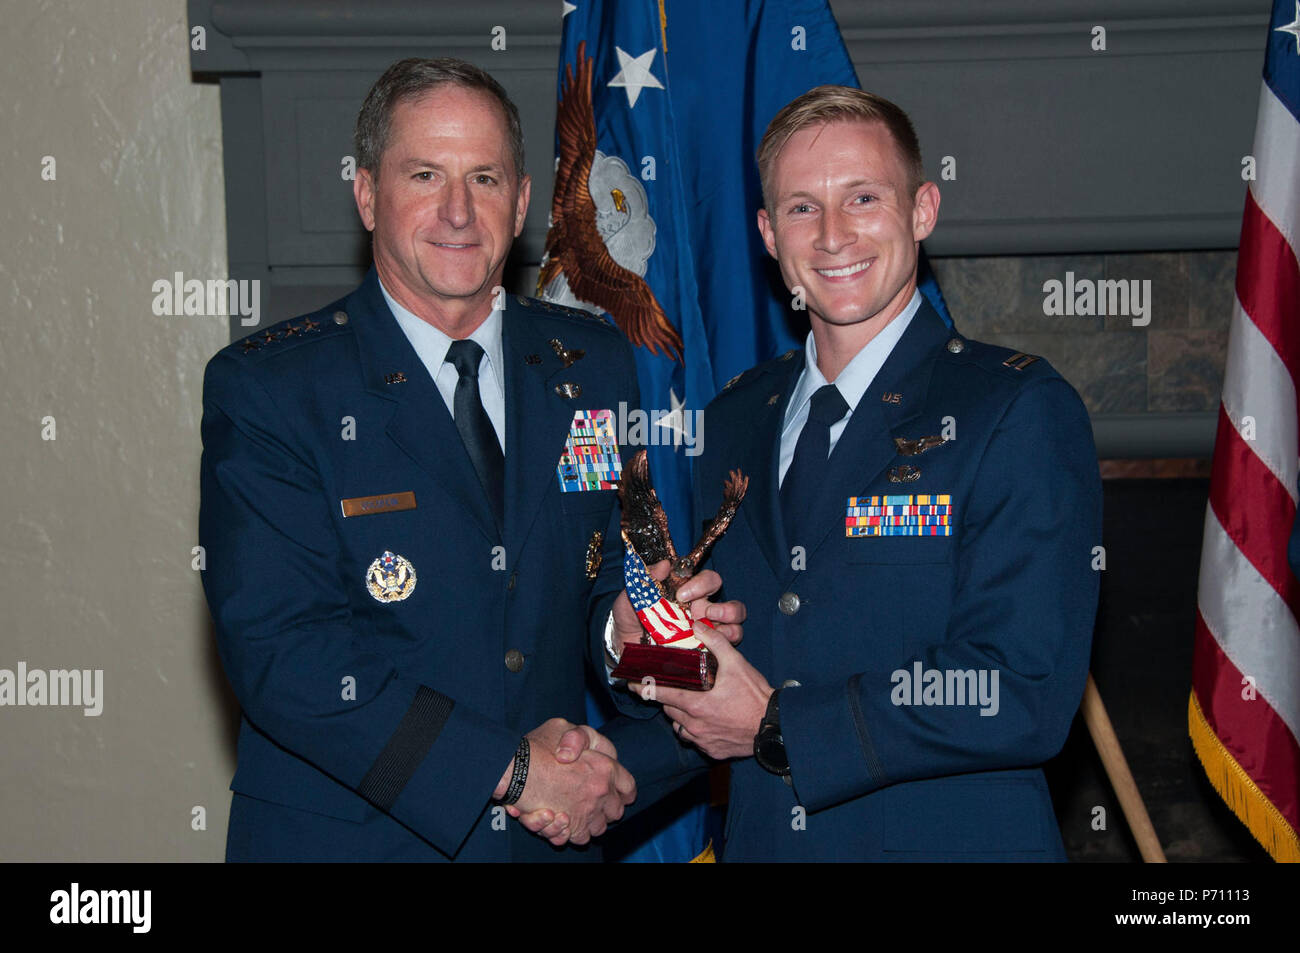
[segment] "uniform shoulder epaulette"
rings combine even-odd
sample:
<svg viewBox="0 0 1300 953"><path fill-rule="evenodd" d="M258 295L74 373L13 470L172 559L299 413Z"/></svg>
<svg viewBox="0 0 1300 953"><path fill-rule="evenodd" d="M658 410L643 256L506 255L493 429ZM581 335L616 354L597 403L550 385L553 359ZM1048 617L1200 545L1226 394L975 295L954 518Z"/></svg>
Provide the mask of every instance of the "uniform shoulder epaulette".
<svg viewBox="0 0 1300 953"><path fill-rule="evenodd" d="M349 319L346 311L336 308L322 310L286 320L253 333L230 344L227 348L245 355L258 355L274 353L291 344L328 336L345 329Z"/></svg>
<svg viewBox="0 0 1300 953"><path fill-rule="evenodd" d="M1050 364L1040 356L1011 348L972 340L955 335L947 343L946 350L953 355L960 355L975 364L995 373L1014 376L1051 370Z"/></svg>
<svg viewBox="0 0 1300 953"><path fill-rule="evenodd" d="M780 367L791 360L800 352L796 349L790 349L777 357L755 366L733 377L720 389L719 393L724 393L743 383L747 383L761 375Z"/></svg>
<svg viewBox="0 0 1300 953"><path fill-rule="evenodd" d="M615 331L614 326L602 315L593 313L589 311L535 298L531 298L521 295L516 295L515 300L522 308L539 310L554 316L581 321L585 324L595 324Z"/></svg>

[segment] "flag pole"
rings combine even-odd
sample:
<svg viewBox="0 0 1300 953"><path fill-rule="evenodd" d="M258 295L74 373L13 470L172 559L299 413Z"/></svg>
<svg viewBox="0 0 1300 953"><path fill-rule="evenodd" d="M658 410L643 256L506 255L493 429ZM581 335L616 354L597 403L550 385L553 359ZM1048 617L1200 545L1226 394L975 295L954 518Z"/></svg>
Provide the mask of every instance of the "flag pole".
<svg viewBox="0 0 1300 953"><path fill-rule="evenodd" d="M1167 863L1166 858L1105 707L1091 672L1089 672L1080 709L1093 741L1144 861L1148 863Z"/></svg>

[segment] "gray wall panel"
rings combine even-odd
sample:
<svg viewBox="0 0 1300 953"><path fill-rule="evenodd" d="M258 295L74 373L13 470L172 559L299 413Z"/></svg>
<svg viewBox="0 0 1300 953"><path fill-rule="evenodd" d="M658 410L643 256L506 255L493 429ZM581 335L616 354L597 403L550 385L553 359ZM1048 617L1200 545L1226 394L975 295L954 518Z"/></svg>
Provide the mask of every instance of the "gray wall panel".
<svg viewBox="0 0 1300 953"><path fill-rule="evenodd" d="M898 101L915 119L929 174L939 180L943 196L941 225L926 247L933 256L1021 255L1227 248L1237 243L1244 190L1239 163L1251 149L1268 0L867 0L831 0L862 85ZM346 287L368 264L368 241L340 171L360 103L370 84L390 62L404 56L459 55L493 72L520 106L534 186L530 215L507 272L510 286L523 291L542 252L551 187L560 5L549 0L478 0L474 4L404 0L189 0L190 22L209 30L208 49L190 53L193 70L222 81L232 276L264 279L264 322L290 316ZM1137 415L1121 420L1095 415L1102 454L1161 455L1208 452L1213 429L1195 415ZM1106 52L1091 50L1091 30L1106 27ZM491 50L492 29L506 28L507 51ZM956 180L941 178L943 156L956 158Z"/></svg>

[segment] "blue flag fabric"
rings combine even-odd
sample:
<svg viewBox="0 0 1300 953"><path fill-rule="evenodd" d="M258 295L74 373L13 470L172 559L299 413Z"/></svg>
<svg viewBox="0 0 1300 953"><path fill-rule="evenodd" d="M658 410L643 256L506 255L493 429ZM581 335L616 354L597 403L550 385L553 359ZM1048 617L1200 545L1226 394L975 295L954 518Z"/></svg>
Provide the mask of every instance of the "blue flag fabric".
<svg viewBox="0 0 1300 953"><path fill-rule="evenodd" d="M628 441L647 446L652 478L680 550L694 545L704 515L690 513L690 460L704 449L695 416L730 377L803 342L807 317L791 312L789 295L755 225L761 194L755 154L768 122L791 100L819 84L859 85L854 70L826 0L573 0L564 4L556 133L557 164L552 219L538 292L550 300L608 315L634 343L642 402L650 420L639 430L629 422ZM703 847L704 816L696 811L627 859L689 860ZM947 320L947 311L923 260L922 290Z"/></svg>

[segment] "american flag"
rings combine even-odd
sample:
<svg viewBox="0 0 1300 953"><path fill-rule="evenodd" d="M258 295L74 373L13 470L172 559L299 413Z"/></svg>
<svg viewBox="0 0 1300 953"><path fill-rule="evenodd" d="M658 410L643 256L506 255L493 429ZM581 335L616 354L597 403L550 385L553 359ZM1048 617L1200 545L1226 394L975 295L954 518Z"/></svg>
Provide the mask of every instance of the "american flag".
<svg viewBox="0 0 1300 953"><path fill-rule="evenodd" d="M643 627L657 645L665 645L693 637L691 616L685 608L675 604L664 597L656 582L649 574L644 563L631 545L625 541L626 556L624 562L625 586L632 605Z"/></svg>
<svg viewBox="0 0 1300 953"><path fill-rule="evenodd" d="M1297 408L1297 373L1300 369L1300 271L1295 242L1300 219L1300 0L1275 0L1271 16L1254 146L1256 173L1246 195L1225 375L1201 557L1189 727L1193 745L1214 787L1276 861L1300 861L1300 616L1300 580L1288 558L1288 542L1293 542L1300 563L1300 536L1295 536L1300 449Z"/></svg>

